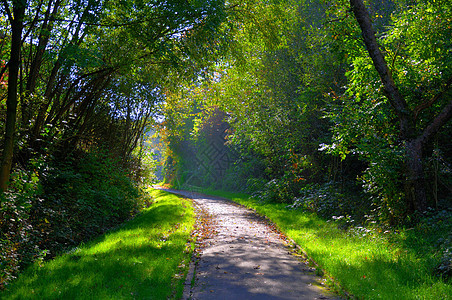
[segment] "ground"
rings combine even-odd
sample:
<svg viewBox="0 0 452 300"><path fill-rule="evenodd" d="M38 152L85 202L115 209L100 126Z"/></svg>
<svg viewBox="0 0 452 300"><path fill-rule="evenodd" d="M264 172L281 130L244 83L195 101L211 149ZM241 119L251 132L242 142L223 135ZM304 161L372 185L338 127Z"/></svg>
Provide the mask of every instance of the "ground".
<svg viewBox="0 0 452 300"><path fill-rule="evenodd" d="M335 297L323 286L324 279L316 275L315 269L311 267L303 256L297 255L291 242L266 219L258 216L255 212L226 199L191 192L168 190L193 200L198 212L198 226L196 230L198 237L198 244L187 278L183 299L190 299L331 299Z"/></svg>

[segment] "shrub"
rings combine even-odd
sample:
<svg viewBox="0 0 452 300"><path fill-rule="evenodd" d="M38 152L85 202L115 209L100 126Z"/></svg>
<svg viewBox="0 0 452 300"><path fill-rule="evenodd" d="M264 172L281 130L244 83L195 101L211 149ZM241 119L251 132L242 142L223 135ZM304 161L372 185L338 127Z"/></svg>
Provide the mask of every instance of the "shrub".
<svg viewBox="0 0 452 300"><path fill-rule="evenodd" d="M332 219L341 223L345 226L349 226L353 222L350 220L363 221L368 217L371 210L371 205L367 202L362 200L362 196L358 187L351 182L343 184L342 185L337 182L331 181L322 185L318 184L309 184L300 190L300 196L294 199L293 205L289 206L292 209L304 209L314 212L320 216L328 219Z"/></svg>
<svg viewBox="0 0 452 300"><path fill-rule="evenodd" d="M52 166L48 166L42 171L44 193L43 200L33 205L33 222L39 224L38 229L41 233L41 248L50 249L51 253L71 246L106 231L106 230L119 224L128 218L138 209L140 194L138 187L126 176L126 172L120 168L119 164L102 152L88 153L79 159L70 159L64 162L54 162Z"/></svg>
<svg viewBox="0 0 452 300"><path fill-rule="evenodd" d="M92 153L85 153L76 158L75 157L61 161L54 159L38 159L29 163L29 171L21 170L12 174L10 187L8 193L1 194L0 213L0 289L13 279L22 268L32 262L54 257L55 255L122 223L133 215L141 206L150 204L149 197L145 197L138 186L128 177L128 173L114 160L104 152L99 151Z"/></svg>
<svg viewBox="0 0 452 300"><path fill-rule="evenodd" d="M281 203L290 203L293 201L295 194L291 181L284 177L279 179L273 179L267 182L263 187L263 188L254 193L253 197L263 202L269 201Z"/></svg>
<svg viewBox="0 0 452 300"><path fill-rule="evenodd" d="M9 192L0 194L0 289L4 288L7 283L12 280L21 268L25 265L39 258L43 257L44 253L37 245L37 237L38 233L34 226L29 219L32 202L40 200L39 196L41 191L38 179L35 173L31 171L18 170L11 175Z"/></svg>

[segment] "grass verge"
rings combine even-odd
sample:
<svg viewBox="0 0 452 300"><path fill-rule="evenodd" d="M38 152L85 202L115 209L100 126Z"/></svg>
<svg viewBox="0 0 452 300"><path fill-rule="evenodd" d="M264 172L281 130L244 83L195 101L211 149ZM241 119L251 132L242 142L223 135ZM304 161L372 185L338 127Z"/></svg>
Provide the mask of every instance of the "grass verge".
<svg viewBox="0 0 452 300"><path fill-rule="evenodd" d="M300 210L289 210L285 204L269 203L263 203L249 197L249 195L208 190L205 193L230 199L241 204L254 209L259 213L266 216L280 228L287 236L291 238L318 264L339 283L341 287L358 299L452 299L452 280L443 280L431 272L440 259L432 254L432 245L429 245L430 235L445 236L450 233L450 226L442 226L440 232L421 227L408 230L392 231L383 231L377 228L371 229L360 227L351 228L347 230L339 229L336 223L323 220L312 213Z"/></svg>
<svg viewBox="0 0 452 300"><path fill-rule="evenodd" d="M132 220L128 222L123 226L48 262L33 265L23 272L6 290L0 294L0 299L157 299L180 298L183 291L183 282L187 271L191 253L190 234L193 229L194 221L194 214L191 204L186 200L163 191L151 190L155 202Z"/></svg>

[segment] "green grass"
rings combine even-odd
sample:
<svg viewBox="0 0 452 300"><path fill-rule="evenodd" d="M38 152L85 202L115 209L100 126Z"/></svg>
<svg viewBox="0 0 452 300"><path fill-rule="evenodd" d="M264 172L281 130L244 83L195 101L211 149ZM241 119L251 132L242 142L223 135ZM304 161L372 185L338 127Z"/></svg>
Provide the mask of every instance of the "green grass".
<svg viewBox="0 0 452 300"><path fill-rule="evenodd" d="M447 283L431 273L434 265L438 264L438 258L431 255L432 245L428 245L429 235L447 236L451 226L445 227L446 232L429 232L428 228L387 232L377 228L370 230L357 228L347 231L342 230L333 222L328 222L309 212L298 210L288 210L284 204L268 203L261 203L244 194L240 194L209 190L205 193L224 197L254 209L259 213L266 216L291 238L342 287L346 291L359 299L452 299L452 283L450 279Z"/></svg>
<svg viewBox="0 0 452 300"><path fill-rule="evenodd" d="M191 204L186 200L162 191L155 190L151 192L156 200L154 204L122 227L75 249L69 253L60 256L51 261L40 264L34 264L26 270L0 295L0 299L156 299L179 298L183 291L183 282L188 266L192 248L188 242L194 223L194 214Z"/></svg>

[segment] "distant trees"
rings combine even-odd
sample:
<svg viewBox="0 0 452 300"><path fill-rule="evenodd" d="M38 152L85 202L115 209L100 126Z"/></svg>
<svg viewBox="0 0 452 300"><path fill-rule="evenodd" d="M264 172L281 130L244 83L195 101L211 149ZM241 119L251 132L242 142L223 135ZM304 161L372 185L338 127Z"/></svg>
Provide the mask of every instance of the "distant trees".
<svg viewBox="0 0 452 300"><path fill-rule="evenodd" d="M194 99L201 112L194 117L196 124L205 122L202 110L210 111L209 107L217 107L227 115L226 119L232 127L228 139L228 144L241 154L237 165L232 169L230 178L244 181L234 186L262 185L273 179L278 181L282 190L279 201L291 202L307 182L323 181L331 159L321 155L317 150L320 144L328 141L328 120L324 118L322 110L325 104L325 91L330 83L340 86L341 75L338 69L341 63L336 63L334 57L335 53L320 53L315 47L329 47L327 40L322 40L321 33L313 24L321 25L322 18L325 13L320 5L306 6L301 3L294 6L257 1L236 4L228 16L229 24L229 34L234 37L230 50L217 65L212 67L203 78L193 85L187 84L182 90L190 91L188 95L182 92L179 101L183 103L188 99ZM172 116L177 105L167 106ZM310 35L304 35L304 30L309 31Z"/></svg>

